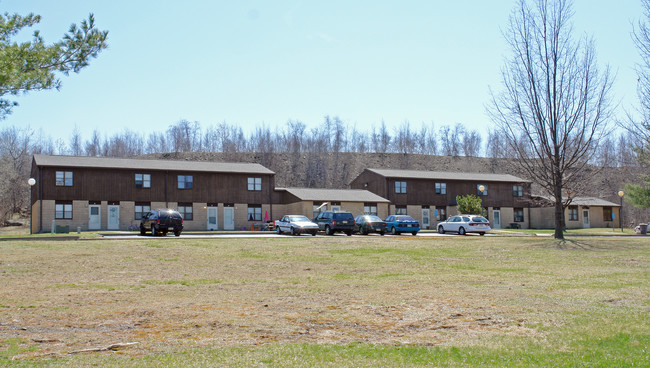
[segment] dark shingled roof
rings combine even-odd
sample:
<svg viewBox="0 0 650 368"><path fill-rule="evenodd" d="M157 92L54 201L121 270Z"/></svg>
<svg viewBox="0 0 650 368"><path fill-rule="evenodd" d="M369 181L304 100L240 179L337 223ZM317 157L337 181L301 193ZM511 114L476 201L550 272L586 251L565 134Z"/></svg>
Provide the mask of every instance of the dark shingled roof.
<svg viewBox="0 0 650 368"><path fill-rule="evenodd" d="M390 202L386 199L366 190L352 189L332 189L310 188L277 188L276 191L285 191L304 201L326 201L349 202L368 202L387 203Z"/></svg>
<svg viewBox="0 0 650 368"><path fill-rule="evenodd" d="M263 174L272 175L276 173L261 165L254 163L231 163L199 161L177 161L171 160L149 159L115 158L68 156L54 156L35 154L34 161L37 166L71 167L118 169L133 169L159 171L168 171L166 170L193 172L219 172L230 173Z"/></svg>
<svg viewBox="0 0 650 368"><path fill-rule="evenodd" d="M369 168L367 170L375 173L387 178L422 179L441 180L483 181L488 182L506 182L527 183L531 182L512 175L506 174L475 173L453 172L422 171L414 170L380 169L373 169Z"/></svg>

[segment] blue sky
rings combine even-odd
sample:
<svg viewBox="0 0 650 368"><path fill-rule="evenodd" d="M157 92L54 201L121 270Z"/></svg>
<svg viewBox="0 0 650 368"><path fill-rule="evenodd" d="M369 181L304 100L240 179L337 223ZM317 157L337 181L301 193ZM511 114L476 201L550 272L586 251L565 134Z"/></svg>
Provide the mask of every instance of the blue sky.
<svg viewBox="0 0 650 368"><path fill-rule="evenodd" d="M299 120L313 128L322 122L325 115L336 116L360 130L385 121L390 129L407 121L418 128L422 122L439 126L461 123L484 134L492 126L485 110L490 88L500 90L500 71L509 52L500 30L505 29L515 1L364 1L282 1L196 1L0 0L2 12L39 13L43 19L37 27L49 43L59 39L72 23L78 23L93 12L99 29L109 31L109 48L80 73L63 78L62 90L33 92L15 99L21 104L1 125L27 126L66 141L76 125L87 140L95 128L103 134L114 134L128 128L140 132L159 131L182 119L200 122L203 127L225 121L242 126L246 132L260 125L280 127L289 120ZM636 104L636 78L633 68L639 57L630 36L632 26L642 15L640 0L574 0L576 37L587 34L595 39L599 64L608 64L617 75L612 98L628 109Z"/></svg>

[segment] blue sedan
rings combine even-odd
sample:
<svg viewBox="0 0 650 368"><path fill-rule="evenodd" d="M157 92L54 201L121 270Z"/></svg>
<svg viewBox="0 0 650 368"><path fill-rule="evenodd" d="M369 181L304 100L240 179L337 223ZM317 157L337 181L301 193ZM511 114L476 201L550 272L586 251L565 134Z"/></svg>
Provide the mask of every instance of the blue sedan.
<svg viewBox="0 0 650 368"><path fill-rule="evenodd" d="M410 216L406 215L392 215L385 218L386 225L386 229L392 233L390 234L396 235L400 234L404 232L408 232L415 236L420 230L420 226L419 222L414 219Z"/></svg>

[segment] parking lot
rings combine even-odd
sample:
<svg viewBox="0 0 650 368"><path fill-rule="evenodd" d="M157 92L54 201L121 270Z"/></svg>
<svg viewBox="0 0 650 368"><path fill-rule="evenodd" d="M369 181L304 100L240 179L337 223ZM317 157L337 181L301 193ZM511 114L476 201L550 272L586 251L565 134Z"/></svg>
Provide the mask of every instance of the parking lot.
<svg viewBox="0 0 650 368"><path fill-rule="evenodd" d="M294 236L285 234L279 235L274 232L217 232L213 233L205 232L189 232L181 234L180 238L202 239L217 238L295 238L299 237L312 238L312 236L307 234ZM105 238L136 239L141 238L145 238L149 239L154 238L150 235L143 236L138 233L132 232L118 232L102 232L101 235ZM411 237L456 237L463 238L463 236L459 236L455 234L440 234L434 231L420 232L414 236L409 234L395 235L386 234L384 237L406 238ZM348 237L344 234L340 233L329 236L319 233L315 237ZM379 233L366 235L353 234L352 237L380 237ZM172 239L177 238L171 234L164 236L156 236L155 239L162 239L167 238ZM484 236L499 236L496 234L491 234L489 233ZM469 234L466 236L480 236L477 234Z"/></svg>

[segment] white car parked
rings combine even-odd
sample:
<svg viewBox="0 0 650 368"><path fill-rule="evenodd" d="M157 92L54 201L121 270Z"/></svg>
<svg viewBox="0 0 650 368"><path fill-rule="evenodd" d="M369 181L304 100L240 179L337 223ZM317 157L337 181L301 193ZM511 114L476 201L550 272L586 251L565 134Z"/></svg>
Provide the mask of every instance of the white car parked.
<svg viewBox="0 0 650 368"><path fill-rule="evenodd" d="M485 217L477 215L458 215L452 217L446 221L438 223L438 233L443 234L446 232L455 232L461 235L466 235L466 233L477 233L482 236L487 232L491 230L489 222Z"/></svg>
<svg viewBox="0 0 650 368"><path fill-rule="evenodd" d="M308 233L315 236L319 229L318 225L310 220L306 216L300 215L286 215L280 220L276 222L276 229L278 234L282 234L283 232L288 233L292 235L299 235L304 233Z"/></svg>

